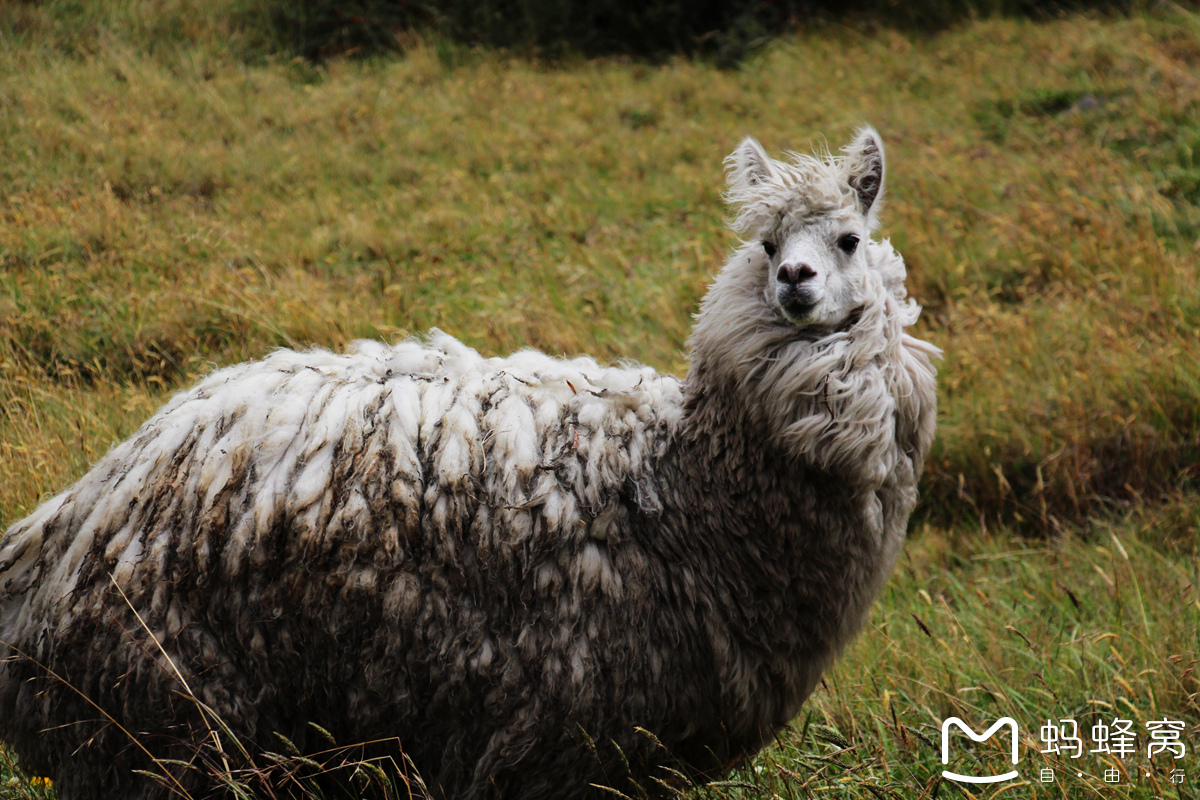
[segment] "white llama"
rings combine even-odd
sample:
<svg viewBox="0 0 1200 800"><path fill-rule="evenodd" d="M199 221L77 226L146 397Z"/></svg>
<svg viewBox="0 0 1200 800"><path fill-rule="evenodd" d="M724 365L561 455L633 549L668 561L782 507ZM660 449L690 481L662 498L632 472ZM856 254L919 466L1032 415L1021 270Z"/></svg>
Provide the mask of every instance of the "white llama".
<svg viewBox="0 0 1200 800"><path fill-rule="evenodd" d="M711 777L761 748L795 715L837 653L859 630L901 547L935 424L935 348L905 333L920 311L905 295L903 262L887 242L872 241L884 184L884 153L878 134L865 128L840 156L774 161L750 138L729 158L734 227L746 239L717 277L696 318L687 379L527 351L488 360L442 332L393 346L360 342L347 353L277 351L264 360L219 370L171 401L74 485L7 531L0 550L0 731L30 772L53 777L60 800L220 794L195 765L216 716L248 747L224 752L235 768L285 736L304 749L321 749L308 722L318 723L341 742L393 742L421 772L432 798L607 798L595 785L650 787L668 768ZM158 783L137 770L172 773Z"/></svg>

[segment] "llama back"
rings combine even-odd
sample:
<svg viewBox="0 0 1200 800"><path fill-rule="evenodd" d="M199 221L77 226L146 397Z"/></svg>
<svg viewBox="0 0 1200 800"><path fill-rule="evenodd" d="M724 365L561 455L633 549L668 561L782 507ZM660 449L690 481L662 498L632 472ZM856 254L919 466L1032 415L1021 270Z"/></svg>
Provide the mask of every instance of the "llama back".
<svg viewBox="0 0 1200 800"><path fill-rule="evenodd" d="M193 694L243 733L302 735L285 723L305 703L311 718L351 736L387 732L398 714L419 714L430 666L443 675L443 691L472 694L454 681L495 680L498 690L530 691L521 653L505 653L495 636L505 614L519 629L501 632L531 657L578 623L584 606L614 605L628 593L618 574L637 575L637 564L614 568L603 548L627 533L630 509L653 516L662 509L654 466L678 427L682 406L679 382L645 367L605 368L590 359L560 360L527 350L504 359L489 359L436 331L428 343L358 343L349 354L278 351L263 361L224 369L179 395L72 487L11 528L0 545L0 656L19 654L0 666L0 729L33 768L59 760L91 732L38 732L56 722L96 716L70 708L81 701L61 686L61 721L26 683L46 684L48 671L87 676L88 686L75 686L131 730L153 728L154 719L139 720L129 692L178 704L177 694ZM542 683L583 685L592 666L585 634L574 648L560 642L561 663L543 666ZM511 608L530 601L522 592L556 597L565 632L523 631ZM456 744L463 754L489 752L465 730L442 740L451 761ZM497 699L496 715L514 713ZM63 646L91 636L96 644ZM404 709L389 701L410 697Z"/></svg>

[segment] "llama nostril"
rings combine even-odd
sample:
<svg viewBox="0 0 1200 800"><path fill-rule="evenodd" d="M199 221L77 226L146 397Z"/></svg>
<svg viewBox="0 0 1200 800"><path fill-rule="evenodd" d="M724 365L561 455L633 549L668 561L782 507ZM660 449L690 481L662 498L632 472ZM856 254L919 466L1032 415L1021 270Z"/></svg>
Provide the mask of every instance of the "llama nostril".
<svg viewBox="0 0 1200 800"><path fill-rule="evenodd" d="M777 275L777 279L780 283L797 284L810 279L816 276L816 271L806 264L795 265L789 264L785 264L780 267Z"/></svg>

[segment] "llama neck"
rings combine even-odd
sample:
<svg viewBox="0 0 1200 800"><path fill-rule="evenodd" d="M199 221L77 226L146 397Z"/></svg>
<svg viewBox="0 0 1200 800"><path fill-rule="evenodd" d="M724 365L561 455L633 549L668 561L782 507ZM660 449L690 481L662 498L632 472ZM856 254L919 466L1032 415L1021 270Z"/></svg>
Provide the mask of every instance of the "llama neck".
<svg viewBox="0 0 1200 800"><path fill-rule="evenodd" d="M672 548L682 558L683 584L694 585L716 662L722 728L728 733L731 755L757 750L794 716L838 651L860 626L896 548L885 548L882 508L871 492L849 491L836 477L791 458L771 438L767 423L723 396L691 394L684 429L669 457L680 490L665 513L680 521L676 530L686 531L687 547Z"/></svg>
<svg viewBox="0 0 1200 800"><path fill-rule="evenodd" d="M747 323L741 314L729 314L730 298L747 297L732 281L718 281L702 309L692 340L691 368L685 386L685 419L667 460L676 494L668 510L688 536L688 547L673 548L689 560L681 566L697 584L718 668L726 727L732 739L753 750L789 721L837 653L860 628L899 551L916 497L916 479L932 436L935 409L931 355L936 351L902 333L915 316L876 280L865 306L846 329L815 336L777 326Z"/></svg>
<svg viewBox="0 0 1200 800"><path fill-rule="evenodd" d="M675 510L687 518L686 530L707 533L697 567L707 572L718 590L712 596L729 600L720 613L739 637L770 652L837 650L845 640L846 614L870 600L856 595L874 592L873 574L879 569L884 523L878 488L801 460L774 432L777 424L758 409L743 405L728 393L710 392L704 395L689 393L684 430L673 453L674 470L680 471L681 505ZM781 648L778 638L795 639Z"/></svg>

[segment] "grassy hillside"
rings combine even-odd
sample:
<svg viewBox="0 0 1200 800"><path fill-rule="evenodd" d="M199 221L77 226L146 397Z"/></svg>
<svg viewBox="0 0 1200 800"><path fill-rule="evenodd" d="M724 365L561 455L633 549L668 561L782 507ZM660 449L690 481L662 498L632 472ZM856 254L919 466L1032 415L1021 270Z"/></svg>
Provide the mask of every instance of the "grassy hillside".
<svg viewBox="0 0 1200 800"><path fill-rule="evenodd" d="M555 68L434 43L416 43L403 58L324 63L245 55L270 48L226 6L171 0L142 15L132 3L0 5L0 174L0 524L8 524L77 477L113 443L126 437L172 392L213 368L288 346L340 347L356 337L398 338L439 326L491 355L522 347L636 360L681 373L691 313L735 239L723 226L721 159L749 132L772 151L839 145L865 120L883 133L891 169L884 231L907 257L912 291L926 308L920 332L942 347L940 436L927 473L914 544L866 633L796 724L795 733L735 783L697 796L918 795L938 784L937 724L953 709L970 721L1011 713L1034 744L1044 716L1087 718L1111 707L1143 722L1165 713L1200 724L1196 671L1200 440L1200 16L1172 9L1132 18L979 22L934 36L830 27L778 41L733 72L679 60L658 68L618 61L571 62ZM0 780L0 799L42 792ZM1066 796L1034 782L1007 795ZM1127 797L1157 796L1145 778ZM1012 545L1012 531L1037 537Z"/></svg>
<svg viewBox="0 0 1200 800"><path fill-rule="evenodd" d="M920 514L939 523L1006 524L1052 533L1129 504L1195 490L1200 456L1200 290L1194 266L1200 228L1196 62L1200 55L1197 16L1180 13L1161 18L982 23L929 39L831 29L783 41L734 73L682 62L662 68L595 62L555 69L437 46L418 47L402 60L311 64L294 61L249 66L202 43L158 51L98 32L68 55L28 34L0 53L4 74L22 76L0 85L0 264L0 405L33 410L0 419L0 447L13 468L0 483L0 508L9 519L73 476L104 447L128 433L165 394L199 372L283 345L339 346L354 337L397 337L439 326L492 354L523 346L641 361L679 372L689 321L707 281L734 242L723 226L721 158L749 131L774 150L840 143L865 119L885 133L891 168L886 230L909 260L912 289L925 305L924 333L945 349L941 428ZM50 455L64 436L71 441L66 459Z"/></svg>

